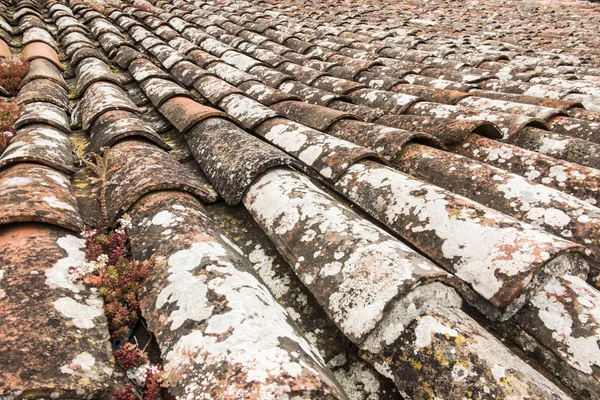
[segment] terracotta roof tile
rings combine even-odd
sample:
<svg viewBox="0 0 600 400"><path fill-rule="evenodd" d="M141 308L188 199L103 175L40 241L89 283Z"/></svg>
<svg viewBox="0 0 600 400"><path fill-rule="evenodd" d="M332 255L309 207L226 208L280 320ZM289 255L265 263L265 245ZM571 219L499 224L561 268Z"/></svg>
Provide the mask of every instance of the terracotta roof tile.
<svg viewBox="0 0 600 400"><path fill-rule="evenodd" d="M187 97L174 97L166 102L160 107L160 111L180 132L185 133L195 124L207 118L215 117L230 118L227 114L213 108L205 106Z"/></svg>

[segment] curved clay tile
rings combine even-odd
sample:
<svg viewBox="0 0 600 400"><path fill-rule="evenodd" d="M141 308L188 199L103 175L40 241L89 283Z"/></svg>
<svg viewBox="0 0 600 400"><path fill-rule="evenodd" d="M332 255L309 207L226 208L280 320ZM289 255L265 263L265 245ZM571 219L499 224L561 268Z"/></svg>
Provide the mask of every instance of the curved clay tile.
<svg viewBox="0 0 600 400"><path fill-rule="evenodd" d="M70 59L67 70L65 73L65 77L71 77L75 76L75 72L80 62L88 58L92 57L97 59L103 62L108 65L111 64L109 60L100 50L93 48L88 47L84 47L79 49L73 53Z"/></svg>
<svg viewBox="0 0 600 400"><path fill-rule="evenodd" d="M474 200L509 215L571 241L582 244L588 248L593 260L597 259L599 251L592 238L598 228L595 221L600 220L600 210L586 202L546 186L532 184L524 178L464 157L419 145L413 145L405 150L395 163L401 171L433 184ZM477 190L472 189L476 183Z"/></svg>
<svg viewBox="0 0 600 400"><path fill-rule="evenodd" d="M20 32L25 32L29 29L34 27L42 29L47 31L47 27L44 21L38 17L34 15L26 15L19 21L18 28ZM29 37L30 39L38 35L34 34L30 34ZM51 47L55 48L56 47L54 43L48 43ZM45 42L45 40L41 40L39 41ZM47 37L44 33L43 36Z"/></svg>
<svg viewBox="0 0 600 400"><path fill-rule="evenodd" d="M203 77L209 75L213 74L201 68L189 61L183 60L176 64L170 69L170 73L182 84L187 87L192 87L197 80Z"/></svg>
<svg viewBox="0 0 600 400"><path fill-rule="evenodd" d="M480 204L372 162L363 162L352 165L336 183L336 187L355 204L383 223L441 266L465 282L482 297L474 305L492 319L506 319L518 311L531 295L556 275L585 273L588 267L582 256L584 249L574 243L561 239Z"/></svg>
<svg viewBox="0 0 600 400"><path fill-rule="evenodd" d="M411 131L427 133L437 138L447 145L460 144L468 138L473 132L483 136L495 139L502 139L502 132L493 124L489 122L480 120L472 120L442 119L430 116L402 115L383 115L375 121L378 124L394 127Z"/></svg>
<svg viewBox="0 0 600 400"><path fill-rule="evenodd" d="M23 33L23 40L22 44L25 45L35 42L41 42L47 44L55 50L57 50L56 43L51 33L50 33L45 29L37 27L32 27L28 29Z"/></svg>
<svg viewBox="0 0 600 400"><path fill-rule="evenodd" d="M242 71L247 72L254 67L258 65L264 65L263 63L253 58L249 57L234 50L232 50L224 53L221 57L222 60L231 65Z"/></svg>
<svg viewBox="0 0 600 400"><path fill-rule="evenodd" d="M248 96L264 105L269 106L282 101L297 101L302 100L296 96L277 89L275 89L257 81L252 81L250 82L246 82L240 85L239 89L243 91Z"/></svg>
<svg viewBox="0 0 600 400"><path fill-rule="evenodd" d="M536 152L512 145L482 137L476 134L467 136L462 144L458 142L450 147L451 151L525 177L531 182L548 186L574 196L593 205L600 205L600 170L583 166L578 164L558 159Z"/></svg>
<svg viewBox="0 0 600 400"><path fill-rule="evenodd" d="M82 118L82 127L87 130L99 116L108 111L115 110L122 110L134 112L139 112L138 108L124 92L120 87L111 83L103 82L96 82L89 86L80 102L78 106L80 110Z"/></svg>
<svg viewBox="0 0 600 400"><path fill-rule="evenodd" d="M14 126L17 130L32 124L47 124L60 130L67 134L71 133L68 116L64 109L48 102L32 102L23 106L19 117L15 122Z"/></svg>
<svg viewBox="0 0 600 400"><path fill-rule="evenodd" d="M83 26L77 19L71 16L64 16L56 19L55 22L57 29L59 38L63 36L64 32L66 32L74 28L82 28Z"/></svg>
<svg viewBox="0 0 600 400"><path fill-rule="evenodd" d="M406 114L413 115L427 116L445 119L487 121L496 125L501 131L505 140L509 140L525 128L532 127L547 129L547 123L541 119L536 118L524 115L510 114L486 110L480 110L468 107L447 105L422 101L412 105L406 110Z"/></svg>
<svg viewBox="0 0 600 400"><path fill-rule="evenodd" d="M237 121L246 129L250 130L259 124L272 118L279 116L280 114L272 109L261 104L245 95L234 93L227 96L218 103L218 106L226 112Z"/></svg>
<svg viewBox="0 0 600 400"><path fill-rule="evenodd" d="M11 141L0 158L0 169L19 163L37 163L51 167L68 174L73 174L75 171L73 167L72 146L69 137L59 130L43 124L34 124L18 130L17 134Z"/></svg>
<svg viewBox="0 0 600 400"><path fill-rule="evenodd" d="M44 57L38 58L37 57L33 58L25 56L25 50L24 53L24 58L29 61L30 66L26 76L21 82L21 87L27 83L36 79L48 79L58 84L66 90L67 86L62 75L61 71L53 61L50 61ZM35 43L28 46L36 46Z"/></svg>
<svg viewBox="0 0 600 400"><path fill-rule="evenodd" d="M76 91L76 96L82 96L90 85L96 82L109 82L119 86L122 85L120 81L105 62L95 57L88 57L79 62L75 70L77 82Z"/></svg>
<svg viewBox="0 0 600 400"><path fill-rule="evenodd" d="M36 164L20 163L3 169L0 173L0 190L3 200L0 204L0 224L7 224L19 222L41 222L66 228L78 232L82 229L83 223L79 215L77 202L72 192L69 179L66 175L51 168Z"/></svg>
<svg viewBox="0 0 600 400"><path fill-rule="evenodd" d="M135 49L129 46L120 46L116 51L113 57L113 61L120 67L123 69L128 69L129 65L134 61L140 59L148 59L148 56L147 56Z"/></svg>
<svg viewBox="0 0 600 400"><path fill-rule="evenodd" d="M322 131L326 130L335 122L344 119L358 119L358 117L351 114L342 112L318 105L296 101L285 101L271 105L271 108L277 111L291 119L317 130Z"/></svg>
<svg viewBox="0 0 600 400"><path fill-rule="evenodd" d="M172 123L180 132L184 133L197 123L207 118L214 117L219 117L227 119L231 118L228 114L213 108L205 106L193 100L186 97L176 97L169 100L160 107L160 113Z"/></svg>
<svg viewBox="0 0 600 400"><path fill-rule="evenodd" d="M168 80L160 78L149 78L138 84L141 89L151 101L155 108L159 108L167 101L176 97L186 97L192 99L194 98L190 92L171 80Z"/></svg>
<svg viewBox="0 0 600 400"><path fill-rule="evenodd" d="M181 53L174 51L170 46L161 44L152 47L149 52L155 56L168 71L171 68L180 61L188 59L188 57Z"/></svg>
<svg viewBox="0 0 600 400"><path fill-rule="evenodd" d="M390 90L404 81L402 79L394 78L369 71L361 71L355 78L356 81L364 84L373 89L382 90Z"/></svg>
<svg viewBox="0 0 600 400"><path fill-rule="evenodd" d="M193 85L194 88L210 101L210 103L216 105L224 98L234 93L244 94L241 90L219 78L211 75L207 75L197 80Z"/></svg>
<svg viewBox="0 0 600 400"><path fill-rule="evenodd" d="M600 392L600 378L597 373L600 362L598 340L600 340L600 317L597 310L600 305L600 294L577 276L566 275L552 280L530 300L528 304L512 318L510 325L506 324L498 329L516 339L530 354L535 353L543 365L559 377L564 384L572 389L582 398L592 398L593 394Z"/></svg>
<svg viewBox="0 0 600 400"><path fill-rule="evenodd" d="M299 160L328 180L336 180L349 166L358 161L367 158L379 158L375 152L345 140L323 133L304 125L282 118L273 118L256 127L254 132Z"/></svg>
<svg viewBox="0 0 600 400"><path fill-rule="evenodd" d="M259 65L260 66L253 67L250 73L258 78L269 86L274 88L278 88L281 83L291 80L296 80L293 76L274 70L270 68Z"/></svg>
<svg viewBox="0 0 600 400"><path fill-rule="evenodd" d="M549 120L551 131L557 133L582 139L598 144L600 144L600 135L598 131L600 127L600 118L596 121L579 120L579 119L568 117L556 116Z"/></svg>
<svg viewBox="0 0 600 400"><path fill-rule="evenodd" d="M359 89L348 94L349 97L357 104L381 109L387 112L395 114L401 114L408 110L412 105L423 100L419 98L420 97L387 91L371 89Z"/></svg>
<svg viewBox="0 0 600 400"><path fill-rule="evenodd" d="M115 53L116 49L122 46L129 46L133 43L125 39L119 34L108 32L100 35L97 39L106 54L111 58Z"/></svg>
<svg viewBox="0 0 600 400"><path fill-rule="evenodd" d="M207 71L211 72L220 78L225 80L235 86L239 86L241 84L250 81L255 81L258 79L256 77L242 71L230 65L223 62L219 62L217 63L213 63L206 67Z"/></svg>
<svg viewBox="0 0 600 400"><path fill-rule="evenodd" d="M179 190L186 191L197 196L202 202L213 202L218 199L218 195L203 177L194 173L176 160L165 151L150 143L138 140L123 140L112 146L109 153L107 175L109 179L106 190L108 219L111 226L117 218L143 196L149 193L164 190Z"/></svg>
<svg viewBox="0 0 600 400"><path fill-rule="evenodd" d="M274 147L245 132L231 122L221 118L209 118L195 125L186 135L187 143L203 171L218 192L228 204L233 205L238 204L246 190L259 175L273 167L290 165L298 168L302 168L301 164Z"/></svg>
<svg viewBox="0 0 600 400"><path fill-rule="evenodd" d="M187 55L189 59L193 61L194 63L202 68L206 68L213 63L217 62L220 63L224 63L221 59L210 54L202 50L191 50Z"/></svg>
<svg viewBox="0 0 600 400"><path fill-rule="evenodd" d="M311 85L318 79L329 74L325 72L316 70L298 65L291 62L287 62L278 66L277 68L280 72L294 76L297 79L301 82L307 85Z"/></svg>
<svg viewBox="0 0 600 400"><path fill-rule="evenodd" d="M67 94L66 90L61 86L55 82L47 79L36 79L28 82L21 87L16 99L18 104L23 105L35 102L43 102L50 103L63 109L66 111L70 110Z"/></svg>
<svg viewBox="0 0 600 400"><path fill-rule="evenodd" d="M333 124L326 132L333 136L365 147L377 153L387 161L393 161L401 152L404 146L410 142L416 142L426 144L433 147L440 148L446 148L440 140L433 136L417 130L412 131L388 127L386 126L367 122L350 120L341 120Z"/></svg>
<svg viewBox="0 0 600 400"><path fill-rule="evenodd" d="M383 110L372 108L367 106L359 105L351 103L345 101L341 101L333 100L328 105L328 107L336 110L349 113L357 116L361 119L368 122L375 122L379 118L387 114Z"/></svg>
<svg viewBox="0 0 600 400"><path fill-rule="evenodd" d="M94 37L97 37L105 33L113 33L118 35L122 34L121 33L118 28L116 28L112 23L100 18L98 18L91 21L89 25L90 30Z"/></svg>
<svg viewBox="0 0 600 400"><path fill-rule="evenodd" d="M344 96L333 94L320 89L308 86L298 81L285 81L277 88L284 92L299 96L302 100L312 104L315 104L323 106L328 106L331 101L338 100L344 100L348 102L349 98Z"/></svg>
<svg viewBox="0 0 600 400"><path fill-rule="evenodd" d="M551 121L555 116L567 115L566 111L559 109L539 106L508 101L471 96L462 99L456 103L456 105L475 108L475 109L495 111L506 113L523 115L541 119L545 121Z"/></svg>
<svg viewBox="0 0 600 400"><path fill-rule="evenodd" d="M166 150L170 150L170 146L163 141L150 126L145 123L142 119L132 112L115 110L106 112L96 119L89 129L90 141L87 151L92 152L100 153L103 147L108 147L125 138L134 137L142 137L149 140L158 146Z"/></svg>
<svg viewBox="0 0 600 400"><path fill-rule="evenodd" d="M454 105L459 101L466 97L472 96L473 94L451 90L434 88L425 86L405 84L401 84L394 87L392 91L415 96L419 97L426 101L445 104Z"/></svg>
<svg viewBox="0 0 600 400"><path fill-rule="evenodd" d="M51 397L54 392L73 399L81 396L100 397L108 396L113 385L112 376L113 363L107 324L103 311L103 301L99 294L82 284L69 281L69 267L85 265L85 240L62 228L39 224L16 224L4 228L0 234L0 317L3 321L0 336L0 357L2 364L0 375L3 396L18 397Z"/></svg>
<svg viewBox="0 0 600 400"><path fill-rule="evenodd" d="M533 127L525 127L506 142L559 159L598 169L600 169L600 145L582 139L538 129Z"/></svg>
<svg viewBox="0 0 600 400"><path fill-rule="evenodd" d="M77 31L73 31L64 36L61 41L61 44L64 49L68 57L70 57L78 50L85 47L94 47L93 42L88 38L88 34Z"/></svg>
<svg viewBox="0 0 600 400"><path fill-rule="evenodd" d="M271 169L252 185L242 200L257 222L267 233L278 249L336 324L348 338L357 343L364 342L397 299L406 295L414 288L432 281L449 277L446 273L388 234L360 217L319 189L299 173L284 169Z"/></svg>
<svg viewBox="0 0 600 400"><path fill-rule="evenodd" d="M290 321L288 314L272 297L268 290L255 275L250 264L240 251L215 225L206 215L201 205L189 195L173 192L161 192L144 197L131 211L133 226L131 231L132 249L135 258L145 258L152 254L163 256L166 260L159 263L146 285L141 307L149 328L156 333L156 338L163 355L165 371L173 373L169 390L174 396L207 395L218 397L228 392L233 397L253 396L273 398L288 394L301 399L344 399L345 395L332 378L321 357ZM164 240L176 236L177 240Z"/></svg>
<svg viewBox="0 0 600 400"><path fill-rule="evenodd" d="M525 398L540 398L556 400L566 400L571 398L555 385L513 353L489 332L484 329L474 320L458 308L440 307L422 314L409 323L388 342L388 346L377 354L369 353L363 350L362 355L376 365L386 365L386 371L402 391L413 398L425 398L429 396L460 397L469 392L473 396L520 399Z"/></svg>
<svg viewBox="0 0 600 400"><path fill-rule="evenodd" d="M187 55L192 51L201 49L198 46L186 39L182 37L175 31L173 38L169 39L168 45L172 47L178 51Z"/></svg>

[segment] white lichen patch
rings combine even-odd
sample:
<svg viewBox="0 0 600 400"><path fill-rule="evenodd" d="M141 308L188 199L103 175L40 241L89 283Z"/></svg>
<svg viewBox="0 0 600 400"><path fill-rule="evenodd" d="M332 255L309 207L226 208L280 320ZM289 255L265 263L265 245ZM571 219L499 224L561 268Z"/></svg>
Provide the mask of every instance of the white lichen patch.
<svg viewBox="0 0 600 400"><path fill-rule="evenodd" d="M265 251L258 244L253 251L248 256L249 261L253 264L254 268L263 280L275 298L280 299L289 292L290 277L286 275L282 277L278 275L274 257L266 255Z"/></svg>
<svg viewBox="0 0 600 400"><path fill-rule="evenodd" d="M374 371L366 364L359 360L352 360L348 369L341 368L337 368L333 370L334 375L344 390L347 395L349 400L379 400L381 387L379 378Z"/></svg>
<svg viewBox="0 0 600 400"><path fill-rule="evenodd" d="M71 211L76 211L74 207L71 205L67 203L60 200L53 196L46 196L41 199L46 202L50 207L55 208L63 209Z"/></svg>
<svg viewBox="0 0 600 400"><path fill-rule="evenodd" d="M69 277L69 267L80 267L87 263L85 256L85 240L72 235L67 235L57 240L57 245L66 252L66 256L56 261L52 267L46 269L45 273L46 279L45 283L51 287L57 287L69 290L74 293L78 293L85 289L81 283L74 283Z"/></svg>
<svg viewBox="0 0 600 400"><path fill-rule="evenodd" d="M531 299L531 304L544 327L549 331L554 342L544 344L560 355L563 360L576 369L587 374L594 374L594 368L600 367L600 294L578 277L572 276L565 276L551 281Z"/></svg>
<svg viewBox="0 0 600 400"><path fill-rule="evenodd" d="M75 326L82 329L91 329L95 327L94 319L103 315L103 301L97 298L91 298L87 300L87 304L83 304L69 297L62 297L53 302L54 308L64 316L70 319Z"/></svg>

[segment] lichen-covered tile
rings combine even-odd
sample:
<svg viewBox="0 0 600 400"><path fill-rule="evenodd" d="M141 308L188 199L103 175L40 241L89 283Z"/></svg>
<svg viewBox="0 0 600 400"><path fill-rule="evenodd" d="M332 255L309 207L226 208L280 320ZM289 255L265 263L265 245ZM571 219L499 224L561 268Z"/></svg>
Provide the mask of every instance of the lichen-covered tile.
<svg viewBox="0 0 600 400"><path fill-rule="evenodd" d="M596 206L600 204L600 170L562 160L516 146L493 140L474 134L465 138L465 140L450 146L451 151L524 177L533 183L544 185L567 193Z"/></svg>
<svg viewBox="0 0 600 400"><path fill-rule="evenodd" d="M246 133L230 121L220 118L208 118L195 125L186 136L187 141L192 152L206 175L215 188L227 203L233 205L239 203L250 184L261 174L271 168L279 166L292 166L302 169L302 165L279 150Z"/></svg>
<svg viewBox="0 0 600 400"><path fill-rule="evenodd" d="M20 163L3 169L0 173L0 195L4 199L0 204L0 224L7 224L21 222L42 222L59 226L76 231L80 230L83 226L77 208L77 203L71 189L71 185L68 176L52 168L38 164Z"/></svg>
<svg viewBox="0 0 600 400"><path fill-rule="evenodd" d="M59 130L44 124L33 124L19 130L16 137L12 139L0 158L0 169L19 163L39 163L53 168L65 173L70 174L74 173L72 150L71 142L68 136Z"/></svg>
<svg viewBox="0 0 600 400"><path fill-rule="evenodd" d="M513 219L503 214L433 185L428 184L370 161L365 161L351 166L335 185L345 196L391 229L447 270L453 273L468 284L480 295L492 305L474 304L492 319L509 317L517 311L533 293L552 278L567 273L587 272L587 266L582 255L583 251L581 247Z"/></svg>
<svg viewBox="0 0 600 400"><path fill-rule="evenodd" d="M345 399L344 395L318 353L299 332L284 309L278 304L257 277L240 249L213 225L198 202L188 195L172 192L163 192L144 197L132 210L133 227L131 232L133 255L138 258L147 258L152 254L164 257L146 284L141 306L150 330L154 331L163 355L164 367L170 376L171 385L168 391L175 396L208 396L216 398L237 398L247 396L278 398L288 395L304 399ZM177 240L164 240L174 236Z"/></svg>
<svg viewBox="0 0 600 400"><path fill-rule="evenodd" d="M89 143L87 151L99 153L103 147L110 146L125 138L132 137L144 137L165 150L171 149L156 133L153 129L134 113L127 111L114 110L106 112L96 119L89 129Z"/></svg>
<svg viewBox="0 0 600 400"><path fill-rule="evenodd" d="M89 86L79 104L82 120L82 125L84 129L89 129L96 119L105 112L113 110L123 110L136 113L140 111L136 105L131 100L120 87L111 83L103 82L96 82Z"/></svg>
<svg viewBox="0 0 600 400"><path fill-rule="evenodd" d="M406 295L412 288L433 280L447 278L447 274L381 229L361 218L318 188L305 177L294 171L283 169L272 169L259 178L249 189L242 200L257 222L267 233L287 262L294 267L296 273L313 294L328 314L347 337L356 343L362 343L384 317L396 298Z"/></svg>
<svg viewBox="0 0 600 400"><path fill-rule="evenodd" d="M67 134L71 133L68 117L66 110L51 103L41 101L39 102L32 102L27 104L22 107L21 112L18 118L14 123L14 128L19 129L35 124L45 124L58 129Z"/></svg>
<svg viewBox="0 0 600 400"><path fill-rule="evenodd" d="M114 363L112 356L106 319L104 315L102 298L96 290L70 280L69 267L85 264L85 240L64 229L53 226L37 224L16 224L3 229L0 235L0 316L3 321L0 331L0 357L2 364L0 371L0 397L10 399L45 398L104 398L110 395Z"/></svg>

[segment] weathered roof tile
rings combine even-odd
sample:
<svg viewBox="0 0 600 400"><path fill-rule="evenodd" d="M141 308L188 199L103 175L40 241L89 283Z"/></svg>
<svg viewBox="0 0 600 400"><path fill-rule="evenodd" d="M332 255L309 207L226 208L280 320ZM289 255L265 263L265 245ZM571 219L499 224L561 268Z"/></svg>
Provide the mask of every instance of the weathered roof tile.
<svg viewBox="0 0 600 400"><path fill-rule="evenodd" d="M196 195L202 202L212 202L218 200L218 195L202 176L194 174L164 151L153 144L138 140L129 139L118 142L110 148L109 159L107 174L109 181L107 192L108 216L109 223L112 225L121 214L125 212L141 197L152 192L167 190L180 190Z"/></svg>

